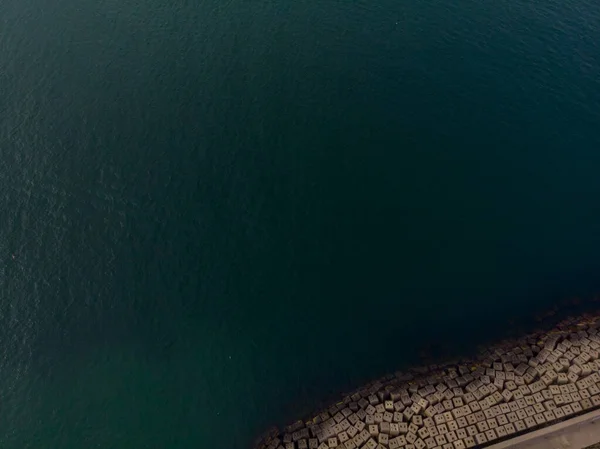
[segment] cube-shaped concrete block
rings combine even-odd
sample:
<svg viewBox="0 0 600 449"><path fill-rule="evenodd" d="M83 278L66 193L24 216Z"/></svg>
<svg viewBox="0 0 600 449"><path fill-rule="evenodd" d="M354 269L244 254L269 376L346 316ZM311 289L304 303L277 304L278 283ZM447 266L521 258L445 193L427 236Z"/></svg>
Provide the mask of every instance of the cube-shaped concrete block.
<svg viewBox="0 0 600 449"><path fill-rule="evenodd" d="M451 443L457 440L458 438L455 431L451 431L446 434L446 439L447 439L449 443Z"/></svg>
<svg viewBox="0 0 600 449"><path fill-rule="evenodd" d="M365 449L375 449L377 448L377 444L375 440L373 439L368 439L364 446Z"/></svg>
<svg viewBox="0 0 600 449"><path fill-rule="evenodd" d="M435 437L435 440L438 446L442 446L447 443L446 437L443 435L439 435Z"/></svg>
<svg viewBox="0 0 600 449"><path fill-rule="evenodd" d="M430 437L430 435L429 431L427 427L420 427L422 428L418 429L417 433L419 437L420 438L424 440Z"/></svg>
<svg viewBox="0 0 600 449"><path fill-rule="evenodd" d="M424 439L427 449L434 449L438 446L437 443L433 437L430 437L425 440Z"/></svg>
<svg viewBox="0 0 600 449"><path fill-rule="evenodd" d="M476 443L474 438L472 437L474 436L469 436L463 440L466 448L471 448L475 447Z"/></svg>
<svg viewBox="0 0 600 449"><path fill-rule="evenodd" d="M379 444L386 446L388 445L389 437L389 435L384 433L380 433L378 436L378 440L377 440Z"/></svg>
<svg viewBox="0 0 600 449"><path fill-rule="evenodd" d="M461 428L456 431L457 438L464 440L468 435L466 428Z"/></svg>
<svg viewBox="0 0 600 449"><path fill-rule="evenodd" d="M537 424L533 416L529 416L525 418L524 422L527 428L529 429L535 427Z"/></svg>
<svg viewBox="0 0 600 449"><path fill-rule="evenodd" d="M488 442L486 435L483 433L477 433L479 434L475 435L475 440L477 444L482 445Z"/></svg>
<svg viewBox="0 0 600 449"><path fill-rule="evenodd" d="M474 437L479 432L476 426L474 425L470 426L469 425L466 429L469 436L473 436Z"/></svg>
<svg viewBox="0 0 600 449"><path fill-rule="evenodd" d="M494 429L489 429L489 430L485 432L486 437L488 441L489 442L493 441L498 438L496 433Z"/></svg>
<svg viewBox="0 0 600 449"><path fill-rule="evenodd" d="M417 449L425 449L426 447L425 441L420 438L418 438L414 443L414 448Z"/></svg>
<svg viewBox="0 0 600 449"><path fill-rule="evenodd" d="M417 439L416 433L408 432L405 437L407 442L410 444L413 444Z"/></svg>

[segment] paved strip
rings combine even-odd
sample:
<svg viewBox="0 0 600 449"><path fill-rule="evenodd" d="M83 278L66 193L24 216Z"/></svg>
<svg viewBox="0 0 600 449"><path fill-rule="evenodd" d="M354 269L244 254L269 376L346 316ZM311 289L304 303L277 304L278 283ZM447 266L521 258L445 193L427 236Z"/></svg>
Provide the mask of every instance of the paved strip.
<svg viewBox="0 0 600 449"><path fill-rule="evenodd" d="M508 448L521 449L578 449L587 448L591 445L600 442L600 410L594 411L542 429L496 444L489 446L488 449L504 449Z"/></svg>

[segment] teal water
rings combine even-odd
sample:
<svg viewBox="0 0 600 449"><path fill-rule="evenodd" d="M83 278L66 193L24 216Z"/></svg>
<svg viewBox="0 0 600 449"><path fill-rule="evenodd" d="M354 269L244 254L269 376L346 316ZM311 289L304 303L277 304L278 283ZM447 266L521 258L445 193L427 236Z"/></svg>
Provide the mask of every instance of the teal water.
<svg viewBox="0 0 600 449"><path fill-rule="evenodd" d="M367 1L254 1L2 0L0 6L0 447L4 448L246 448L264 428L297 417L334 393L418 361L420 352L439 354L464 351L507 332L509 318L527 315L571 296L598 291L600 236L600 5L588 0Z"/></svg>

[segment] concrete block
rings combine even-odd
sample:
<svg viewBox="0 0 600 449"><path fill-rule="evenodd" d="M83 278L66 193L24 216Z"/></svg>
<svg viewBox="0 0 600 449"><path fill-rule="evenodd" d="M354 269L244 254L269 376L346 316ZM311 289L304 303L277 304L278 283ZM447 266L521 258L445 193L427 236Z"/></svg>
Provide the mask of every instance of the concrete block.
<svg viewBox="0 0 600 449"><path fill-rule="evenodd" d="M459 429L458 425L456 421L448 421L446 424L448 428L449 431L455 431Z"/></svg>
<svg viewBox="0 0 600 449"><path fill-rule="evenodd" d="M473 437L474 436L469 436L463 440L466 447L467 448L471 448L475 447L476 443Z"/></svg>
<svg viewBox="0 0 600 449"><path fill-rule="evenodd" d="M499 405L499 409L501 414L506 414L510 412L511 410L509 404L505 403Z"/></svg>
<svg viewBox="0 0 600 449"><path fill-rule="evenodd" d="M479 433L476 426L472 425L474 426L469 426L466 428L468 435L473 437L478 433Z"/></svg>
<svg viewBox="0 0 600 449"><path fill-rule="evenodd" d="M574 412L570 404L569 404L562 406L562 409L565 413L566 416L569 416L574 414Z"/></svg>
<svg viewBox="0 0 600 449"><path fill-rule="evenodd" d="M498 425L496 418L489 418L491 419L487 419L486 422L488 426L491 429L493 429L499 426Z"/></svg>
<svg viewBox="0 0 600 449"><path fill-rule="evenodd" d="M438 447L437 443L433 437L430 437L424 440L424 441L426 445L427 449L434 449ZM391 447L390 445L390 449L392 449Z"/></svg>
<svg viewBox="0 0 600 449"><path fill-rule="evenodd" d="M356 436L357 432L358 433L357 429L353 426L350 426L346 432L351 440L352 439Z"/></svg>
<svg viewBox="0 0 600 449"><path fill-rule="evenodd" d="M580 403L582 407L584 410L588 410L592 408L593 406L592 401L589 399L591 398L583 398Z"/></svg>
<svg viewBox="0 0 600 449"><path fill-rule="evenodd" d="M536 423L536 424L541 425L546 423L547 421L544 415L545 414L540 413L533 416L533 417Z"/></svg>
<svg viewBox="0 0 600 449"><path fill-rule="evenodd" d="M415 413L411 408L408 408L404 410L403 415L406 420L409 421Z"/></svg>
<svg viewBox="0 0 600 449"><path fill-rule="evenodd" d="M486 435L483 433L477 433L479 434L475 435L475 440L477 444L482 445L488 442Z"/></svg>
<svg viewBox="0 0 600 449"><path fill-rule="evenodd" d="M519 420L523 420L528 416L525 410L526 409L518 409L516 413Z"/></svg>
<svg viewBox="0 0 600 449"><path fill-rule="evenodd" d="M435 426L433 427L428 427L428 430L430 434L430 436L435 438L436 436L440 434L436 427Z"/></svg>
<svg viewBox="0 0 600 449"><path fill-rule="evenodd" d="M489 428L489 427L486 421L481 421L476 424L476 426L477 428L480 433L483 432L487 431Z"/></svg>
<svg viewBox="0 0 600 449"><path fill-rule="evenodd" d="M442 413L441 415L437 415L433 417L435 424L436 422L436 426L439 425L440 425L446 422L445 416Z"/></svg>
<svg viewBox="0 0 600 449"><path fill-rule="evenodd" d="M445 417L446 422L454 420L453 419L453 415L449 412L445 412L444 414L443 412L444 419Z"/></svg>
<svg viewBox="0 0 600 449"><path fill-rule="evenodd" d="M484 413L481 411L479 411L474 414L477 421L478 422L486 421L484 420L486 419Z"/></svg>
<svg viewBox="0 0 600 449"><path fill-rule="evenodd" d="M446 437L443 435L439 435L435 437L435 440L438 446L442 446L447 443Z"/></svg>
<svg viewBox="0 0 600 449"><path fill-rule="evenodd" d="M365 431L364 430L366 426L364 422L360 421L353 426L357 429L359 433L363 431Z"/></svg>
<svg viewBox="0 0 600 449"><path fill-rule="evenodd" d="M580 390L579 393L582 399L589 399L591 396L588 390L586 389L582 389L584 390Z"/></svg>
<svg viewBox="0 0 600 449"><path fill-rule="evenodd" d="M511 412L507 414L506 417L510 423L513 423L520 419L518 417L516 412Z"/></svg>
<svg viewBox="0 0 600 449"><path fill-rule="evenodd" d="M527 416L529 417L525 418L524 422L527 428L530 429L536 426L537 424L533 416Z"/></svg>
<svg viewBox="0 0 600 449"><path fill-rule="evenodd" d="M563 419L565 416L565 414L561 407L558 407L552 410L555 415L557 419Z"/></svg>
<svg viewBox="0 0 600 449"><path fill-rule="evenodd" d="M367 415L365 418L364 422L368 425L375 424L375 419L373 415Z"/></svg>
<svg viewBox="0 0 600 449"><path fill-rule="evenodd" d="M459 428L463 428L467 426L468 424L467 418L464 416L460 416L456 421L457 424Z"/></svg>
<svg viewBox="0 0 600 449"><path fill-rule="evenodd" d="M579 402L574 402L570 404L570 405L573 410L573 411L575 414L579 413L583 411L583 408Z"/></svg>
<svg viewBox="0 0 600 449"><path fill-rule="evenodd" d="M370 424L372 425L368 425L368 429L370 436L375 437L379 434L379 429L378 425L374 424Z"/></svg>
<svg viewBox="0 0 600 449"><path fill-rule="evenodd" d="M408 424L405 422L401 422L397 424L399 425L398 426L400 434L403 435L407 433L408 431Z"/></svg>
<svg viewBox="0 0 600 449"><path fill-rule="evenodd" d="M375 440L371 438L367 440L364 446L365 449L375 449L377 448L377 444Z"/></svg>
<svg viewBox="0 0 600 449"><path fill-rule="evenodd" d="M523 398L524 396L524 394L519 390L515 390L513 393L513 400L516 401Z"/></svg>
<svg viewBox="0 0 600 449"><path fill-rule="evenodd" d="M415 449L425 449L426 447L426 445L423 439L419 438L414 442L414 445Z"/></svg>
<svg viewBox="0 0 600 449"><path fill-rule="evenodd" d="M410 423L408 427L408 432L411 433L416 434L418 430L418 425L417 427L414 423Z"/></svg>
<svg viewBox="0 0 600 449"><path fill-rule="evenodd" d="M424 419L423 420L423 425L426 427L430 427L435 426L435 423L433 419L431 418L426 418Z"/></svg>
<svg viewBox="0 0 600 449"><path fill-rule="evenodd" d="M406 441L405 436L402 435L395 438L400 448L401 447L406 445Z"/></svg>
<svg viewBox="0 0 600 449"><path fill-rule="evenodd" d="M420 415L416 415L411 419L411 423L419 427L423 425L423 419Z"/></svg>
<svg viewBox="0 0 600 449"><path fill-rule="evenodd" d="M509 423L504 426L505 432L506 430L507 435L511 435L517 432L517 429L516 429L514 424L513 423Z"/></svg>
<svg viewBox="0 0 600 449"><path fill-rule="evenodd" d="M486 437L488 441L489 442L493 441L498 438L498 437L495 430L493 429L489 429L489 430L485 432Z"/></svg>
<svg viewBox="0 0 600 449"><path fill-rule="evenodd" d="M390 434L390 423L385 421L383 421L383 422L379 424L379 433L383 433Z"/></svg>
<svg viewBox="0 0 600 449"><path fill-rule="evenodd" d="M543 413L546 409L543 404L535 404L533 407L536 413Z"/></svg>
<svg viewBox="0 0 600 449"><path fill-rule="evenodd" d="M524 409L525 413L526 411L527 416L531 417L535 415L536 413L535 408L534 410L533 406L529 406Z"/></svg>
<svg viewBox="0 0 600 449"><path fill-rule="evenodd" d="M497 422L499 426L503 426L509 423L506 415L502 414L496 417Z"/></svg>
<svg viewBox="0 0 600 449"><path fill-rule="evenodd" d="M446 434L446 438L448 441L448 442L452 443L458 439L458 438L455 432L453 431L451 431Z"/></svg>
<svg viewBox="0 0 600 449"><path fill-rule="evenodd" d="M476 400L475 399L474 395L470 392L468 392L464 394L463 399L466 404L468 404Z"/></svg>
<svg viewBox="0 0 600 449"><path fill-rule="evenodd" d="M413 403L410 407L410 409L415 413L413 414L418 414L421 412L422 408L418 403Z"/></svg>
<svg viewBox="0 0 600 449"><path fill-rule="evenodd" d="M405 437L407 442L411 444L413 444L417 439L416 433L408 432Z"/></svg>
<svg viewBox="0 0 600 449"><path fill-rule="evenodd" d="M470 425L474 425L477 423L477 419L475 415L476 414L471 414L467 416L466 415L467 423Z"/></svg>
<svg viewBox="0 0 600 449"><path fill-rule="evenodd" d="M417 432L418 437L424 440L430 437L430 435L429 431L427 427L421 427Z"/></svg>
<svg viewBox="0 0 600 449"><path fill-rule="evenodd" d="M389 439L389 435L384 433L380 433L377 438L378 443L385 446L388 446Z"/></svg>
<svg viewBox="0 0 600 449"><path fill-rule="evenodd" d="M449 430L448 429L446 424L441 424L436 427L438 432L438 433L443 435L448 433Z"/></svg>
<svg viewBox="0 0 600 449"><path fill-rule="evenodd" d="M338 446L338 442L337 437L332 437L328 439L327 443L329 448L334 448Z"/></svg>
<svg viewBox="0 0 600 449"><path fill-rule="evenodd" d="M520 421L517 421L513 424L517 430L517 432L522 432L527 429L527 426L526 426L524 421L522 420L518 420Z"/></svg>

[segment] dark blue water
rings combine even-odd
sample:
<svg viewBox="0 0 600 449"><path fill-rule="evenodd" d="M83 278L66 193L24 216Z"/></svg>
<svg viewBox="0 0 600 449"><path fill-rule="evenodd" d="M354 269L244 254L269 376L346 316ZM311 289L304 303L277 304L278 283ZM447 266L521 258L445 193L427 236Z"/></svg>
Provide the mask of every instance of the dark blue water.
<svg viewBox="0 0 600 449"><path fill-rule="evenodd" d="M135 1L2 0L0 9L0 445L4 448L245 448L267 426L297 417L336 392L421 360L419 356L463 352L507 332L509 319L526 316L569 297L597 292L600 243L600 5L586 0L526 2L522 0L390 1Z"/></svg>

